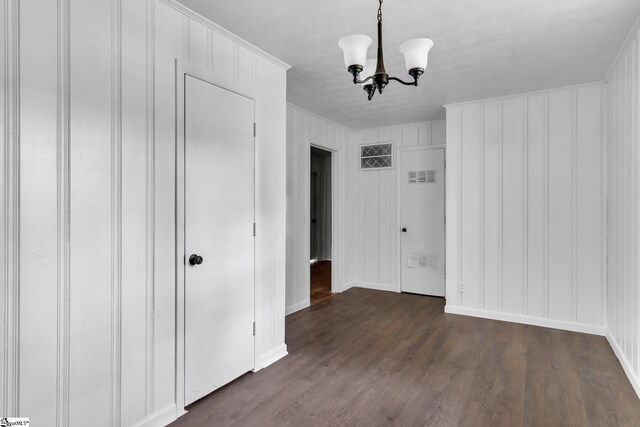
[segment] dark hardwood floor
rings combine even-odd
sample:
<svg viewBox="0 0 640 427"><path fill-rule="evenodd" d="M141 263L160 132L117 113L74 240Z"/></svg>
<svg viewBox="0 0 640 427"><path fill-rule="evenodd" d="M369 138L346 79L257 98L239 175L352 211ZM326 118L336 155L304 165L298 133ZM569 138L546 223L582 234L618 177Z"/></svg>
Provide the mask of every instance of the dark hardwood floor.
<svg viewBox="0 0 640 427"><path fill-rule="evenodd" d="M334 295L331 290L331 261L320 261L313 263L310 267L310 304L312 305L330 298Z"/></svg>
<svg viewBox="0 0 640 427"><path fill-rule="evenodd" d="M259 372L248 374L188 407L189 412L171 425L180 426L388 426L640 426L640 403L607 341L602 337L443 313L444 299L354 288L286 318L286 336L289 355Z"/></svg>

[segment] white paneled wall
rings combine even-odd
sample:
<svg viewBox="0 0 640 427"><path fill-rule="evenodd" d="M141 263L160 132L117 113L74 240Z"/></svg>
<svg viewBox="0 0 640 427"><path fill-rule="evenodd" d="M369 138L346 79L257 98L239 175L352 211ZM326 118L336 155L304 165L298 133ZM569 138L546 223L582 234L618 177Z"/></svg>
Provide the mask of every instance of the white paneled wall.
<svg viewBox="0 0 640 427"><path fill-rule="evenodd" d="M351 231L347 227L347 215L350 204L349 191L351 183L348 177L348 144L353 131L297 107L289 103L287 110L287 262L286 310L287 315L310 305L310 272L309 268L310 250L309 224L310 202L310 148L312 144L332 151L332 194L335 205L332 227L332 279L334 291L342 291L351 280L346 269L351 260L345 257L350 256Z"/></svg>
<svg viewBox="0 0 640 427"><path fill-rule="evenodd" d="M257 177L256 214L259 232L256 238L256 369L284 355L286 186L286 65L170 0L6 1L0 11L3 27L0 38L3 48L1 116L4 146L0 153L5 172L0 178L2 233L3 320L2 415L28 416L35 425L111 425L160 424L174 419L183 409L176 408L175 343L175 58L206 68L221 77L257 93Z"/></svg>
<svg viewBox="0 0 640 427"><path fill-rule="evenodd" d="M603 334L605 322L604 156L601 84L592 84L537 93L447 106L447 311Z"/></svg>
<svg viewBox="0 0 640 427"><path fill-rule="evenodd" d="M636 25L618 60L614 64L608 74L606 81L606 92L608 165L607 169L608 201L608 283L607 336L638 394L640 395L640 295L638 277L639 263L638 259L640 239L638 227L638 220L640 195L639 174L640 161L639 156L640 135L639 131L640 115L640 42L638 38L638 25Z"/></svg>
<svg viewBox="0 0 640 427"><path fill-rule="evenodd" d="M2 290L0 298L3 326L2 343L2 366L0 374L0 401L3 411L6 415L17 413L19 402L18 390L19 384L18 376L19 354L19 316L18 305L20 290L18 286L19 270L19 231L18 227L19 173L18 165L19 147L19 95L18 88L19 40L17 35L19 26L18 1L5 1L0 9L0 17L3 27L0 33L0 42L4 53L0 61L0 74L2 81L0 88L0 129L2 130L3 146L0 152L0 160L3 172L0 176L0 200L3 206L0 210L1 231L0 261L0 275L2 283ZM52 385L42 392L49 393ZM55 324L56 318L47 319Z"/></svg>
<svg viewBox="0 0 640 427"><path fill-rule="evenodd" d="M349 266L352 285L384 290L401 291L397 278L397 270L399 266L399 257L397 246L397 240L399 231L397 221L397 187L396 183L397 163L392 169L376 170L360 170L359 156L361 144L393 141L395 154L394 161L398 158L397 149L404 147L445 144L445 121L436 121L359 131L353 134L349 151L349 169L351 173L351 182L349 203L351 237L349 249L350 259Z"/></svg>

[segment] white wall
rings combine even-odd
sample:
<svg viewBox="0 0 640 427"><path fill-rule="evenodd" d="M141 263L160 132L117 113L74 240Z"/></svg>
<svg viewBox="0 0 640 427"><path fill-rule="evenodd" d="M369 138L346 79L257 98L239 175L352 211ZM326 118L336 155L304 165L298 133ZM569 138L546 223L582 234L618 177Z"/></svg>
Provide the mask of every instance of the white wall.
<svg viewBox="0 0 640 427"><path fill-rule="evenodd" d="M400 286L397 279L397 271L399 264L399 256L397 249L398 226L397 221L397 187L396 183L397 163L392 169L374 170L360 170L360 144L392 141L394 145L394 161L398 160L397 149L404 147L441 144L445 144L445 120L357 131L353 136L349 149L349 166L351 186L349 211L350 227L354 233L350 241L349 252L351 256L349 265L352 284L362 287L400 292Z"/></svg>
<svg viewBox="0 0 640 427"><path fill-rule="evenodd" d="M309 262L310 256L309 216L310 210L310 148L312 144L332 151L332 177L333 183L332 194L335 214L332 223L332 284L334 291L341 292L351 280L345 267L351 264L347 257L350 253L349 244L352 232L347 227L347 222L350 201L348 196L350 184L348 177L348 150L346 150L352 131L291 104L287 108L287 260L286 313L289 314L306 307L310 304Z"/></svg>
<svg viewBox="0 0 640 427"><path fill-rule="evenodd" d="M220 76L257 92L257 205L256 271L257 369L284 355L285 254L286 66L169 0L6 1L0 11L3 27L0 37L9 63L0 68L3 84L3 174L2 178L3 260L3 362L2 415L30 416L34 425L131 425L140 422L161 423L173 419L182 408L175 408L175 88L174 57L208 69ZM19 212L19 252L15 239L15 212ZM19 177L20 194L13 192Z"/></svg>
<svg viewBox="0 0 640 427"><path fill-rule="evenodd" d="M605 321L604 156L601 84L591 84L536 93L447 106L447 311L603 334Z"/></svg>
<svg viewBox="0 0 640 427"><path fill-rule="evenodd" d="M639 263L638 259L640 239L638 227L638 221L640 193L639 174L640 116L640 43L638 36L639 20L631 33L618 58L611 67L606 79L607 140L608 232L608 283L607 336L637 393L640 395L640 296L638 277Z"/></svg>

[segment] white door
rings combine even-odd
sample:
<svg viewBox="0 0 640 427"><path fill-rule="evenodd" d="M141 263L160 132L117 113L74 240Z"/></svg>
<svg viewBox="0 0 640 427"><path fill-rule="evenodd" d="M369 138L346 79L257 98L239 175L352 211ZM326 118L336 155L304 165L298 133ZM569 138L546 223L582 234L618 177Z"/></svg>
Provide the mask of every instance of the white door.
<svg viewBox="0 0 640 427"><path fill-rule="evenodd" d="M185 76L185 322L185 403L189 404L254 368L254 238L253 234L254 212L254 101L238 94L189 76Z"/></svg>
<svg viewBox="0 0 640 427"><path fill-rule="evenodd" d="M444 258L445 254L445 192L444 149L425 149L400 150L400 173L399 177L400 199L400 221L401 247L401 290L405 292L436 296L445 296Z"/></svg>

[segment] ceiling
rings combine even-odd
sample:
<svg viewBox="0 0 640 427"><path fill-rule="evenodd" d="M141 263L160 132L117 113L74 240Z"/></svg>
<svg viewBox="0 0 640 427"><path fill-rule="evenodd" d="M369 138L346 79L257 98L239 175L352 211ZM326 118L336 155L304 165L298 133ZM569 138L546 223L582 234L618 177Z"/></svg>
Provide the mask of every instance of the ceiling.
<svg viewBox="0 0 640 427"><path fill-rule="evenodd" d="M383 93L368 101L360 85L354 85L345 67L337 42L342 36L355 33L367 34L375 40L367 55L375 58L377 0L326 0L322 2L311 0L248 0L236 1L178 0L183 4L292 66L288 73L287 98L289 102L355 130L444 118L443 104L488 98L602 80L640 12L640 0L385 0L383 4L383 35L386 67L389 74L408 79L398 47L405 40L418 37L430 38L435 42L429 56L429 65L417 89L391 82Z"/></svg>

